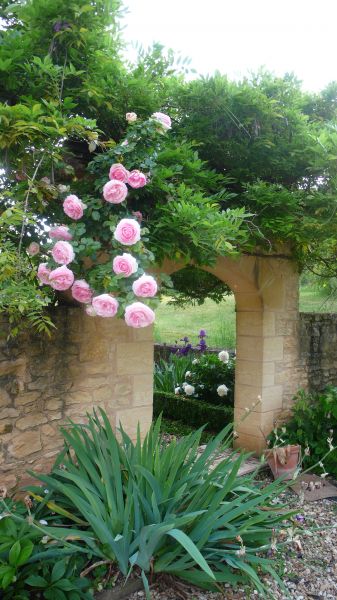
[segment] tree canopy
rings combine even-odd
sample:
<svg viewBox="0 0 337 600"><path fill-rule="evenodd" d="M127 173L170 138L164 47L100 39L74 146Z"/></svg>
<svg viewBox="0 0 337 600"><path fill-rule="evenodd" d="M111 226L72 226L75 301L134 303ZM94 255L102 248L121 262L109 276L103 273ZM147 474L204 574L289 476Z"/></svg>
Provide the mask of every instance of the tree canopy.
<svg viewBox="0 0 337 600"><path fill-rule="evenodd" d="M54 0L23 0L16 2L5 0L0 8L0 144L2 173L1 252L1 308L16 317L20 305L21 314L31 314L35 324L44 305L53 299L44 289L37 292L34 278L38 257L28 258L24 250L33 241L46 241L48 228L62 219L62 199L68 191L80 195L87 207L85 220L73 228L81 228L81 246L76 249L79 264L89 257L95 262L98 253L109 249L112 229L117 217L141 211L147 234L147 251L160 263L166 255L198 265L209 264L219 255L247 252L278 252L284 243L300 265L333 275L336 251L337 83L332 83L320 94L305 94L293 74L280 79L262 71L248 80L233 83L220 74L187 82L174 67L174 55L157 45L148 51L141 50L136 65L123 62L120 25L123 8L120 0ZM101 200L102 187L111 162L122 162L126 168L141 168L148 176L148 186L130 193L127 208L121 206L113 217ZM209 294L219 298L223 288L205 275L193 294L189 294L195 273L186 277L176 277L175 286L184 294L201 300ZM173 121L172 134L164 137L149 118L158 109L168 113ZM98 265L92 276L108 285L106 267ZM138 120L127 129L125 114L129 111L137 112Z"/></svg>

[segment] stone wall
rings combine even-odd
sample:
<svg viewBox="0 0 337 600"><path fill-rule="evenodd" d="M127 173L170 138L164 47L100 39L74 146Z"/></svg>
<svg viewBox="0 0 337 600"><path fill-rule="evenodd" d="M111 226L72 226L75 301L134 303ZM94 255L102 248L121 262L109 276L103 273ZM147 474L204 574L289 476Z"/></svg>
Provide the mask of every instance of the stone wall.
<svg viewBox="0 0 337 600"><path fill-rule="evenodd" d="M337 314L321 313L300 313L300 366L303 376L307 383L306 387L312 390L321 390L328 385L333 385L337 386Z"/></svg>
<svg viewBox="0 0 337 600"><path fill-rule="evenodd" d="M7 322L0 323L1 334L0 345L0 485L13 487L28 469L40 470L49 468L62 445L59 428L69 417L77 422L84 422L86 412L100 406L104 408L115 427L121 422L129 435L135 438L137 423L140 422L143 433L149 427L152 417L153 344L151 327L137 330L127 327L122 320L87 317L81 308L63 307L56 308L53 317L57 327L51 339L26 333L13 341L7 341Z"/></svg>

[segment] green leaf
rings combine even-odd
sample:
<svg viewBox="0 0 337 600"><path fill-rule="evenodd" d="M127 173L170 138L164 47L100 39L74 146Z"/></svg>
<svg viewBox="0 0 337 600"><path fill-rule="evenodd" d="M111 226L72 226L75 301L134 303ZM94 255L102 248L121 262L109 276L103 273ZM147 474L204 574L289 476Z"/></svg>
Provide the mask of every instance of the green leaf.
<svg viewBox="0 0 337 600"><path fill-rule="evenodd" d="M177 529L173 529L167 533L179 542L193 559L206 574L213 579L216 579L212 571L204 558L198 549L193 542L185 533Z"/></svg>
<svg viewBox="0 0 337 600"><path fill-rule="evenodd" d="M12 566L16 566L18 565L18 561L20 554L21 550L21 546L19 541L16 541L9 552L9 564Z"/></svg>

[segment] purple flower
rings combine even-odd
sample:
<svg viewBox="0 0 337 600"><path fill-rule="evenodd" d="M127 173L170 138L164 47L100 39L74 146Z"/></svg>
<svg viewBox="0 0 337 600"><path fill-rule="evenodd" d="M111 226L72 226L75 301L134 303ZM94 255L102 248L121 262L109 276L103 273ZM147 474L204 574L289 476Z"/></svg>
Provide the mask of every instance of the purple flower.
<svg viewBox="0 0 337 600"><path fill-rule="evenodd" d="M296 520L301 523L304 522L305 518L303 515L299 514L298 513L295 517Z"/></svg>
<svg viewBox="0 0 337 600"><path fill-rule="evenodd" d="M184 341L185 343L189 342L189 338L185 336L183 339L182 337L180 341Z"/></svg>
<svg viewBox="0 0 337 600"><path fill-rule="evenodd" d="M201 338L203 338L207 336L206 331L203 329L202 328L199 332L199 333L198 337Z"/></svg>

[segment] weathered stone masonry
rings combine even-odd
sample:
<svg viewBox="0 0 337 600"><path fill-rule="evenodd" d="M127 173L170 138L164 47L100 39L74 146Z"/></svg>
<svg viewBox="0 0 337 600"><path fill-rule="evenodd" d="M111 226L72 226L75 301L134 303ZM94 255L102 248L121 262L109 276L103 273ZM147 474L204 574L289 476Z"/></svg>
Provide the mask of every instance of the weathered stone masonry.
<svg viewBox="0 0 337 600"><path fill-rule="evenodd" d="M59 428L70 417L73 421L83 422L87 411L91 412L93 407L102 407L116 426L121 422L129 435L134 438L138 421L145 432L148 428L152 418L153 345L151 327L138 330L127 327L122 320L90 318L79 308L61 306L55 310L54 318L57 328L50 339L27 334L7 343L6 321L1 326L0 359L0 484L12 487L28 468L36 470L45 469L52 464L62 444Z"/></svg>

